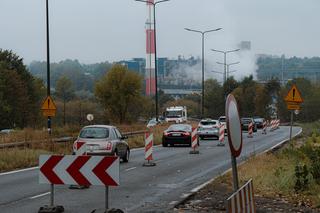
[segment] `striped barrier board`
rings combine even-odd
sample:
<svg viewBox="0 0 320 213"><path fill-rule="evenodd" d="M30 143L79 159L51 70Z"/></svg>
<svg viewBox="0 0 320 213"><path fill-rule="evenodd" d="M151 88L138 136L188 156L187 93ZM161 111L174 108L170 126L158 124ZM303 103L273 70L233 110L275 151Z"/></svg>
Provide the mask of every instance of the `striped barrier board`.
<svg viewBox="0 0 320 213"><path fill-rule="evenodd" d="M227 199L227 213L255 213L256 211L254 199L253 185L252 180L251 178L250 180L234 193Z"/></svg>
<svg viewBox="0 0 320 213"><path fill-rule="evenodd" d="M248 138L252 138L253 136L253 124L251 121L248 126Z"/></svg>
<svg viewBox="0 0 320 213"><path fill-rule="evenodd" d="M153 149L153 134L148 132L145 135L145 160L151 161L152 159L153 161L153 155L152 157Z"/></svg>
<svg viewBox="0 0 320 213"><path fill-rule="evenodd" d="M87 186L92 185L119 186L119 158L114 156L94 156L82 155L78 156L74 155L40 155L39 160L39 183L46 184L73 185L85 185Z"/></svg>
<svg viewBox="0 0 320 213"><path fill-rule="evenodd" d="M221 124L219 127L219 142L222 144L224 142L225 136L225 128L224 124Z"/></svg>
<svg viewBox="0 0 320 213"><path fill-rule="evenodd" d="M191 137L192 141L192 148L195 150L196 149L198 145L197 136L197 128L192 128L192 133Z"/></svg>
<svg viewBox="0 0 320 213"><path fill-rule="evenodd" d="M87 151L87 147L85 142L80 141L76 141L74 144L75 155L85 155Z"/></svg>

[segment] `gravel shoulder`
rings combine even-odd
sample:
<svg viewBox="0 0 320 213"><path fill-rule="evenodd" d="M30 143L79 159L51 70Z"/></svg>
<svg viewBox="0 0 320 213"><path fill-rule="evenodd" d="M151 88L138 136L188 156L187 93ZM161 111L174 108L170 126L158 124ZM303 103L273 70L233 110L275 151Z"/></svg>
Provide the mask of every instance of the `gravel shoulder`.
<svg viewBox="0 0 320 213"><path fill-rule="evenodd" d="M190 197L182 203L177 206L174 210L174 212L184 213L188 213L199 212L199 213L210 212L216 213L217 212L226 212L226 200L232 192L232 186L222 181L223 177L220 177ZM295 202L280 195L277 195L273 197L261 194L255 194L256 211L261 213L268 212L304 212L320 212L320 209L315 209L310 206L312 205L305 202Z"/></svg>

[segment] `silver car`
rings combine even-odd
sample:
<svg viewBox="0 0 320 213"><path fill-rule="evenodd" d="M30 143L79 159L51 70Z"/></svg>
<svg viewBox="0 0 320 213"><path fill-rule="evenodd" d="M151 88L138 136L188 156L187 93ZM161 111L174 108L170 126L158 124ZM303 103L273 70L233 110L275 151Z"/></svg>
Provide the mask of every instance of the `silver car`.
<svg viewBox="0 0 320 213"><path fill-rule="evenodd" d="M200 139L209 138L219 138L219 128L220 124L218 120L208 119L204 119L199 122L197 133Z"/></svg>
<svg viewBox="0 0 320 213"><path fill-rule="evenodd" d="M109 155L113 156L115 155L120 157L124 162L128 162L130 153L130 149L128 143L124 140L128 136L123 136L117 128L113 126L105 125L89 125L91 126L86 126L81 130L77 139L74 143L73 148L73 152L75 153L77 152L76 147L77 147L76 142L85 142L85 153L88 155Z"/></svg>

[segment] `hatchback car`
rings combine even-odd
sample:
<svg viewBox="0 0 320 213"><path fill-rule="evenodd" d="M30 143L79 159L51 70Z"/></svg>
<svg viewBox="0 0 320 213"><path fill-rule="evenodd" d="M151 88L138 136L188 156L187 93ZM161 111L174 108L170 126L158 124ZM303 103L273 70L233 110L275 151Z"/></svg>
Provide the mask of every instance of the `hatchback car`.
<svg viewBox="0 0 320 213"><path fill-rule="evenodd" d="M254 121L256 124L258 129L259 127L260 129L263 128L263 124L265 120L264 118L256 117L254 117Z"/></svg>
<svg viewBox="0 0 320 213"><path fill-rule="evenodd" d="M257 124L255 123L253 118L241 118L241 129L244 130L248 131L249 125L251 123L253 123L253 132L257 132Z"/></svg>
<svg viewBox="0 0 320 213"><path fill-rule="evenodd" d="M218 120L208 119L204 119L199 122L198 127L197 133L200 139L209 138L219 138L219 129L220 123Z"/></svg>
<svg viewBox="0 0 320 213"><path fill-rule="evenodd" d="M185 144L191 146L191 139L192 129L191 125L187 124L174 124L170 126L169 127L169 128L163 132L162 143L163 147L167 147L169 145L173 146L176 144Z"/></svg>
<svg viewBox="0 0 320 213"><path fill-rule="evenodd" d="M86 126L81 130L77 139L74 143L73 148L74 153L76 153L76 142L85 142L86 148L86 155L106 155L113 156L115 155L120 157L124 162L128 162L130 153L130 149L128 144L125 140L128 136L123 136L117 128L113 126L105 125L89 125L91 126Z"/></svg>

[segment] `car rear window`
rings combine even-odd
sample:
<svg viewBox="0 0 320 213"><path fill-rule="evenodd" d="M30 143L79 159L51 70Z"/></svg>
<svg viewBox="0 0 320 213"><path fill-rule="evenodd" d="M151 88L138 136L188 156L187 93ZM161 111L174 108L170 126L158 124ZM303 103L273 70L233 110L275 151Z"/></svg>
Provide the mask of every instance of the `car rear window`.
<svg viewBox="0 0 320 213"><path fill-rule="evenodd" d="M183 125L177 124L179 125L171 125L168 129L168 131L191 131L191 126L189 125Z"/></svg>
<svg viewBox="0 0 320 213"><path fill-rule="evenodd" d="M88 127L90 128L86 128L82 130L81 129L80 136L82 138L95 138L99 139L100 138L108 138L109 136L109 130L108 128L98 127Z"/></svg>
<svg viewBox="0 0 320 213"><path fill-rule="evenodd" d="M203 125L216 125L216 121L201 121L200 124Z"/></svg>

